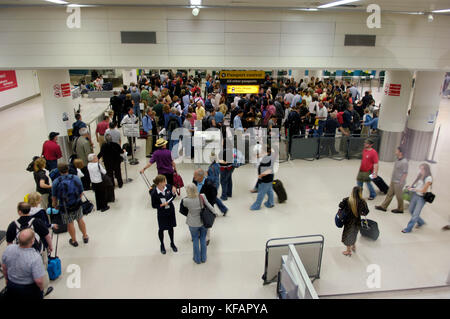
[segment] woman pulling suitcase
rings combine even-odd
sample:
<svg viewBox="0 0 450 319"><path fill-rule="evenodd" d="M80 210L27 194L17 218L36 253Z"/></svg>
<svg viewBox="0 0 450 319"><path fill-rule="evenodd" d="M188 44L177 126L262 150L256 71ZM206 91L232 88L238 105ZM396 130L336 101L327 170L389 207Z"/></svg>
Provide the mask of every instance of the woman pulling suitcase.
<svg viewBox="0 0 450 319"><path fill-rule="evenodd" d="M176 225L175 209L173 204L173 200L176 196L176 191L173 186L168 184L165 175L158 175L153 181L154 185L157 185L150 191L152 206L153 208L157 209L157 216L159 228L158 234L161 244L160 249L162 254L166 254L166 250L164 244L164 231L167 230L171 241L171 247L174 252L178 251L174 243L174 228Z"/></svg>

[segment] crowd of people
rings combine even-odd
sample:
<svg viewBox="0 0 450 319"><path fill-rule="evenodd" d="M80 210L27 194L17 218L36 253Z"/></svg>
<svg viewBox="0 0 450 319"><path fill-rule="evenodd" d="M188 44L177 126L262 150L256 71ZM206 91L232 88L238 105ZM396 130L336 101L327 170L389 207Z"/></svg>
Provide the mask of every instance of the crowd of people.
<svg viewBox="0 0 450 319"><path fill-rule="evenodd" d="M85 245L89 242L83 211L84 191L93 190L98 211L105 212L111 208L107 205L115 200L115 178L119 188L123 187L120 164L130 155L122 141L119 129L122 125L139 123L145 133L145 155L150 160L140 171L141 175L155 163L157 174L150 189L151 206L157 210L158 232L161 254L167 253L164 241L164 231L168 231L171 249L176 252L174 229L177 225L174 199L178 196L176 187L179 176L172 149L180 141L172 141L171 134L176 128L183 127L193 134L196 121L201 121L202 127L224 130L228 125L236 131L245 131L252 127L279 128L290 140L295 136L306 138L337 135L338 130L343 135L354 134L367 137L355 188L349 197L342 200L339 207L346 212L342 241L347 248L344 254L349 256L356 251L355 244L362 217L368 214L369 208L362 196L363 183L369 187L371 201L377 196L371 183L378 173L378 154L372 147L374 143L370 136L377 134L378 108L369 90L361 97L356 87L350 83L315 79L295 81L291 79L274 81L267 77L258 95L226 95L217 77L207 76L204 95L200 89L201 80L185 74L164 74L140 78L137 84L123 87L121 92L115 92L110 101L112 112L98 124L95 133L100 152L95 154L91 136L80 114L76 115L71 138L73 154L68 163L56 163L62 156L57 140L58 132L51 132L43 147L42 156L33 161L34 177L37 191L28 197L28 203L22 202L18 205L19 219L9 225L7 239L9 245L1 260L10 296L31 296L40 298L51 292L46 275L46 258L53 249L50 231L66 224L70 237L69 242L74 248L79 246L74 225L76 220ZM223 147L219 154L211 154L208 170L196 169L191 182L185 185L187 195L179 203L179 212L186 216L193 243L193 261L198 264L206 262L211 229L204 226L201 213L206 208L215 215L227 216L229 210L223 203L233 197L233 173L245 160L224 134ZM259 148L255 187L250 191L257 194L256 200L249 208L253 211L259 210L266 196L264 204L268 209L274 207L274 151L269 143ZM425 203L424 196L433 182L429 166L421 163L420 172L411 187L406 188L413 194L409 207L412 218L402 232L410 233L416 224L419 228L426 223L419 216ZM408 169L403 149L399 147L388 194L377 210L386 211L395 194L399 205L393 213L404 213L403 196ZM58 223L49 222L45 212L47 208L59 210L62 220ZM128 145L136 145L132 138L128 138ZM229 125L224 120L229 115ZM219 186L223 191L219 197Z"/></svg>

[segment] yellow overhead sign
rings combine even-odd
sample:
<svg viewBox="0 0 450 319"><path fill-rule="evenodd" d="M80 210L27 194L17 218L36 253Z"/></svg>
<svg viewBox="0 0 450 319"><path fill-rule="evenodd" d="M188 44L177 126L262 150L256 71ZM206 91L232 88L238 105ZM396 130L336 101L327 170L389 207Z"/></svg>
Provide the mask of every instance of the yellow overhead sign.
<svg viewBox="0 0 450 319"><path fill-rule="evenodd" d="M228 85L227 88L227 94L258 94L260 89L259 85Z"/></svg>
<svg viewBox="0 0 450 319"><path fill-rule="evenodd" d="M246 71L220 71L220 79L264 79L266 74L265 75L265 71L253 71L250 70Z"/></svg>

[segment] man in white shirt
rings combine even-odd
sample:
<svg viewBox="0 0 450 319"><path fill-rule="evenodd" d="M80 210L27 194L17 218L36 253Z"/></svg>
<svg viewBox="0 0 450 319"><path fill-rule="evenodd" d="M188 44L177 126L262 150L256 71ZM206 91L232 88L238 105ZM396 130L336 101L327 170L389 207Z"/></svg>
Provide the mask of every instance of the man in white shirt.
<svg viewBox="0 0 450 319"><path fill-rule="evenodd" d="M292 102L292 101L294 97L294 96L291 91L291 90L286 91L289 93L285 94L284 99L284 101L289 103L290 106Z"/></svg>
<svg viewBox="0 0 450 319"><path fill-rule="evenodd" d="M349 90L352 95L353 102L355 102L355 101L360 99L360 94L357 88L352 84L351 83L351 88L350 86Z"/></svg>
<svg viewBox="0 0 450 319"><path fill-rule="evenodd" d="M122 127L125 124L136 124L138 120L138 118L134 115L133 110L134 109L130 108L127 115L125 115L121 122ZM128 142L130 145L130 146L134 144L134 149L136 152L136 137L126 137L128 138Z"/></svg>
<svg viewBox="0 0 450 319"><path fill-rule="evenodd" d="M291 102L290 107L292 108L296 106L297 104L297 102L301 102L302 100L302 98L297 89L296 92L296 93Z"/></svg>
<svg viewBox="0 0 450 319"><path fill-rule="evenodd" d="M318 119L318 132L319 136L322 136L325 123L326 119L327 121L328 113L327 109L322 102L321 102L317 105L319 106L317 110L316 119Z"/></svg>

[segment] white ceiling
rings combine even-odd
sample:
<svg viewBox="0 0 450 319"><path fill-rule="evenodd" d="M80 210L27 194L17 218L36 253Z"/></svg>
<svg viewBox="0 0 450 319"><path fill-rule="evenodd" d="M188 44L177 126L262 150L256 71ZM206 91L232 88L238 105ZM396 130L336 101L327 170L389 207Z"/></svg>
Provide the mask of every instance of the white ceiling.
<svg viewBox="0 0 450 319"><path fill-rule="evenodd" d="M375 3L381 6L382 11L399 12L425 12L442 9L450 9L450 0L362 0L349 4L358 6L356 8L346 7L329 8L323 10L365 10L368 4ZM265 7L284 8L314 8L322 4L333 2L335 0L202 0L202 6L226 7L240 7L261 8ZM149 6L186 6L190 4L189 0L95 0L65 0L73 4L109 5L136 6L134 5ZM30 5L53 5L45 0L0 0L0 6L11 5L15 6Z"/></svg>

